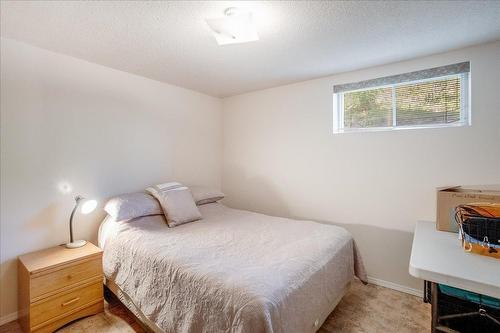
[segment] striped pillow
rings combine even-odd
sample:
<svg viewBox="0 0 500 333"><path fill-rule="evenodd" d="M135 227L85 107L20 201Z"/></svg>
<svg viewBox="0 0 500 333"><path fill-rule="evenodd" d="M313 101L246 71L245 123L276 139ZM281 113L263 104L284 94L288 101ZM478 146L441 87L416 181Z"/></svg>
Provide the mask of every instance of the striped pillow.
<svg viewBox="0 0 500 333"><path fill-rule="evenodd" d="M201 214L198 209L191 193L189 189L181 184L176 182L170 182L162 184L155 185L146 189L146 191L156 198L159 202L167 219L167 223L169 227L174 227L182 224L199 220L202 218Z"/></svg>

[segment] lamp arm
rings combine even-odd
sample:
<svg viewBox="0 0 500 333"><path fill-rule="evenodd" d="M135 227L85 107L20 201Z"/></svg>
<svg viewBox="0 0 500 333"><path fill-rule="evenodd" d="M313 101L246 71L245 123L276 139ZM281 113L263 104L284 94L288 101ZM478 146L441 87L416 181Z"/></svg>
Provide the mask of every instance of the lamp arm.
<svg viewBox="0 0 500 333"><path fill-rule="evenodd" d="M70 228L70 243L73 243L74 239L73 238L73 221L74 215L79 205L81 198L77 196L75 199L76 202L74 207L70 216L69 226Z"/></svg>

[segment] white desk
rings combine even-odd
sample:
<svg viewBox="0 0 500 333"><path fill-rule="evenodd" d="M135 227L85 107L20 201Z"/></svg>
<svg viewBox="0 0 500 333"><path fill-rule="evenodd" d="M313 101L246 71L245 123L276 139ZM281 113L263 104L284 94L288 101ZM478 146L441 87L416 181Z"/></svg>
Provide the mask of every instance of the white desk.
<svg viewBox="0 0 500 333"><path fill-rule="evenodd" d="M415 277L432 282L439 283L493 297L500 298L500 260L493 258L465 252L461 247L460 242L456 233L437 231L434 222L419 221L416 226L413 243L409 267L409 273Z"/></svg>

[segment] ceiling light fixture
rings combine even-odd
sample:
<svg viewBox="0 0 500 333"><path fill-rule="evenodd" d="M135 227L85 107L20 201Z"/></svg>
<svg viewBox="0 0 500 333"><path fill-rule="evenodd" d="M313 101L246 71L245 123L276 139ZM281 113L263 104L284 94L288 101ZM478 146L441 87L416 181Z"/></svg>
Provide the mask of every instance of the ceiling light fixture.
<svg viewBox="0 0 500 333"><path fill-rule="evenodd" d="M211 19L207 19L206 21L219 45L223 45L241 43L255 41L259 39L255 26L252 20L252 16L250 12L243 11L238 8L231 7L224 10L224 17Z"/></svg>

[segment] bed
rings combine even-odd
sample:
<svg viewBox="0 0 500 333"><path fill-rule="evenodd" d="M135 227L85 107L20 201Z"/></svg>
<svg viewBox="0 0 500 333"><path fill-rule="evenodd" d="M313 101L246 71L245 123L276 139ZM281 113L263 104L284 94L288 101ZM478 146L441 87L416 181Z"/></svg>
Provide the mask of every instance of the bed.
<svg viewBox="0 0 500 333"><path fill-rule="evenodd" d="M146 216L126 221L116 222L108 215L101 225L99 232L99 244L104 251L103 262L106 284L120 299L152 332L229 332L304 333L317 331L329 314L342 298L354 276L365 282L366 274L354 241L349 233L341 227L313 222L281 218L228 208L219 202L198 206L204 219L172 228L168 228L163 215Z"/></svg>

